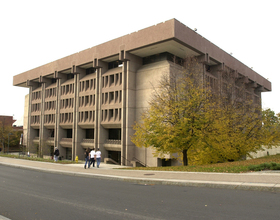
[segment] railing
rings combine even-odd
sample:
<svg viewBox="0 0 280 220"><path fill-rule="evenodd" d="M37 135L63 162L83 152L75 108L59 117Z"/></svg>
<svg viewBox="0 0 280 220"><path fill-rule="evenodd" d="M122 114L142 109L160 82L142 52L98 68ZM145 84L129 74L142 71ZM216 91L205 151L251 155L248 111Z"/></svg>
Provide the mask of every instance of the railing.
<svg viewBox="0 0 280 220"><path fill-rule="evenodd" d="M94 143L94 139L83 139L83 141L81 142L86 143Z"/></svg>
<svg viewBox="0 0 280 220"><path fill-rule="evenodd" d="M72 142L72 138L63 138L62 137L61 142Z"/></svg>
<svg viewBox="0 0 280 220"><path fill-rule="evenodd" d="M106 144L121 145L121 140L119 140L107 139L106 142Z"/></svg>
<svg viewBox="0 0 280 220"><path fill-rule="evenodd" d="M134 160L139 163L145 167L148 167L148 165L134 157L133 156L133 160Z"/></svg>
<svg viewBox="0 0 280 220"><path fill-rule="evenodd" d="M105 161L106 159L106 163L109 162L114 163L112 164L121 165L119 163L114 160L110 158L106 158Z"/></svg>
<svg viewBox="0 0 280 220"><path fill-rule="evenodd" d="M131 161L125 158L124 156L121 156L121 158L123 158L126 162L129 162L127 164L130 164L133 163ZM126 163L125 163L126 164Z"/></svg>

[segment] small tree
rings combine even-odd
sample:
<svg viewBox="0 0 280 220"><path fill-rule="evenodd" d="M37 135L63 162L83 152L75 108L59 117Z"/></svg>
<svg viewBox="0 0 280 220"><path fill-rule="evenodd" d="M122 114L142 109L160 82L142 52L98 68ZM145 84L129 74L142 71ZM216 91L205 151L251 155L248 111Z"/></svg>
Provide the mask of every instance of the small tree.
<svg viewBox="0 0 280 220"><path fill-rule="evenodd" d="M7 146L14 147L19 145L21 133L23 132L19 131L14 131L12 126L4 125L0 120L0 148L3 148L3 151L7 152Z"/></svg>
<svg viewBox="0 0 280 220"><path fill-rule="evenodd" d="M275 112L270 109L266 109L262 111L263 133L264 142L263 144L269 147L275 146L279 146L280 144L280 114L279 112L276 116Z"/></svg>

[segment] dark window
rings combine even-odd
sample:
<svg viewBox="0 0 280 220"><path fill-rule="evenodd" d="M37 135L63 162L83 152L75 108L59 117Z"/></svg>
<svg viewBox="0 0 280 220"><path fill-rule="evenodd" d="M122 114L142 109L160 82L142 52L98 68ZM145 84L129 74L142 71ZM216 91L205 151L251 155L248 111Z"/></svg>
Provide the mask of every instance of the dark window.
<svg viewBox="0 0 280 220"><path fill-rule="evenodd" d="M122 62L118 60L119 61L115 61L108 63L108 69L111 69L119 67L120 64L121 66Z"/></svg>
<svg viewBox="0 0 280 220"><path fill-rule="evenodd" d="M74 74L70 74L72 73L68 74L67 75L67 79L71 79L74 78Z"/></svg>
<svg viewBox="0 0 280 220"><path fill-rule="evenodd" d="M86 139L94 139L94 129L86 129Z"/></svg>
<svg viewBox="0 0 280 220"><path fill-rule="evenodd" d="M54 137L54 129L50 129L49 131L50 135L50 137Z"/></svg>
<svg viewBox="0 0 280 220"><path fill-rule="evenodd" d="M68 129L66 130L67 132L67 138L72 138L72 129Z"/></svg>
<svg viewBox="0 0 280 220"><path fill-rule="evenodd" d="M156 54L149 56L143 58L143 65L144 65L157 62L161 61L166 60L173 62L174 62L179 65L183 65L183 59L172 54L167 52L163 52L165 53Z"/></svg>
<svg viewBox="0 0 280 220"><path fill-rule="evenodd" d="M109 129L109 139L114 140L121 140L121 129Z"/></svg>
<svg viewBox="0 0 280 220"><path fill-rule="evenodd" d="M38 137L39 137L40 130L39 129L35 129L35 136Z"/></svg>
<svg viewBox="0 0 280 220"><path fill-rule="evenodd" d="M86 75L88 75L93 73L97 70L96 69L92 67L87 69L86 70Z"/></svg>

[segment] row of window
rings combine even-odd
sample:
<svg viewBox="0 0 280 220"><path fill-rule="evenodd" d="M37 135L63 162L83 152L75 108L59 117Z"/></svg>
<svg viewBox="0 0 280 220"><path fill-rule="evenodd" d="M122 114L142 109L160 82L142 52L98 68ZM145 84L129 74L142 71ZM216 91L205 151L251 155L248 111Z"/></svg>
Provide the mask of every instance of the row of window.
<svg viewBox="0 0 280 220"><path fill-rule="evenodd" d="M88 80L80 81L80 92L85 91L91 90L95 90L96 88L96 79L90 79Z"/></svg>
<svg viewBox="0 0 280 220"><path fill-rule="evenodd" d="M62 99L60 100L61 106L60 104L60 109L73 108L74 106L74 98L70 98L68 99Z"/></svg>
<svg viewBox="0 0 280 220"><path fill-rule="evenodd" d="M119 73L103 76L102 79L102 88L110 87L113 86L117 86L122 85L122 74L121 72Z"/></svg>
<svg viewBox="0 0 280 220"><path fill-rule="evenodd" d="M70 84L68 84L61 86L61 95L74 94L74 83Z"/></svg>
<svg viewBox="0 0 280 220"><path fill-rule="evenodd" d="M117 108L119 109L108 109L102 110L102 122L116 122L121 121L121 108Z"/></svg>
<svg viewBox="0 0 280 220"><path fill-rule="evenodd" d="M55 110L56 108L56 101L47 101L49 102L45 102L45 110Z"/></svg>
<svg viewBox="0 0 280 220"><path fill-rule="evenodd" d="M46 89L45 93L45 97L48 98L52 97L56 97L56 88L48 88L50 89Z"/></svg>
<svg viewBox="0 0 280 220"><path fill-rule="evenodd" d="M93 106L95 105L95 95L89 95L87 96L83 96L79 97L79 105L80 107Z"/></svg>
<svg viewBox="0 0 280 220"><path fill-rule="evenodd" d="M102 93L102 104L105 105L103 104L108 104L121 103L122 101L122 92L121 90L119 91L113 91L105 93Z"/></svg>
<svg viewBox="0 0 280 220"><path fill-rule="evenodd" d="M95 111L86 111L82 112L79 112L79 121L80 123L85 122L94 122L95 120Z"/></svg>
<svg viewBox="0 0 280 220"><path fill-rule="evenodd" d="M36 104L32 104L31 107L31 112L34 112L42 110L41 109L41 103L34 103Z"/></svg>
<svg viewBox="0 0 280 220"><path fill-rule="evenodd" d="M208 85L211 89L216 90L217 90L218 86L218 82L216 78L212 76L211 76L208 74L206 74L206 79L207 87Z"/></svg>
<svg viewBox="0 0 280 220"><path fill-rule="evenodd" d="M36 92L32 92L32 100L42 99L41 98L41 91L34 91Z"/></svg>
<svg viewBox="0 0 280 220"><path fill-rule="evenodd" d="M47 114L49 115L45 115L44 118L44 123L55 123L55 114Z"/></svg>
<svg viewBox="0 0 280 220"><path fill-rule="evenodd" d="M71 112L69 113L61 113L60 116L60 123L73 123L73 113Z"/></svg>
<svg viewBox="0 0 280 220"><path fill-rule="evenodd" d="M31 116L31 124L40 124L40 115L34 115L36 116Z"/></svg>

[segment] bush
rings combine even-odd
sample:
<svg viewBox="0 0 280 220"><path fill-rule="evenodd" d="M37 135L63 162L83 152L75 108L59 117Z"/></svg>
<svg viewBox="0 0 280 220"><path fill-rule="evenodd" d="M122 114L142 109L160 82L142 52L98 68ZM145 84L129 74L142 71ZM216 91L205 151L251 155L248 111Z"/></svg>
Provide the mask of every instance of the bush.
<svg viewBox="0 0 280 220"><path fill-rule="evenodd" d="M254 171L270 170L280 170L280 164L274 163L276 162L273 162L269 163L265 163L257 165L252 165L248 166L248 169Z"/></svg>

